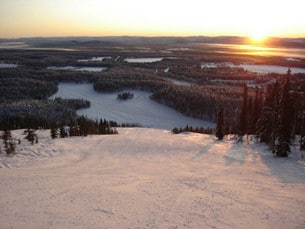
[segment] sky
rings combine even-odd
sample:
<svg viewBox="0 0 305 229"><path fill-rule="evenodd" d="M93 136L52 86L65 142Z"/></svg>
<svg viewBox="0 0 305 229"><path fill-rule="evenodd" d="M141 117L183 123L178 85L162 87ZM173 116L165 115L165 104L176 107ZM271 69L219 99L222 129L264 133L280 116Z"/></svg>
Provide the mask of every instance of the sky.
<svg viewBox="0 0 305 229"><path fill-rule="evenodd" d="M277 37L305 37L305 19L304 15L305 1L301 0L190 0L184 1L174 0L57 0L0 0L0 37L5 38L57 36L118 36L122 35L137 36L195 36L202 35L211 36L230 35L260 37L270 36Z"/></svg>

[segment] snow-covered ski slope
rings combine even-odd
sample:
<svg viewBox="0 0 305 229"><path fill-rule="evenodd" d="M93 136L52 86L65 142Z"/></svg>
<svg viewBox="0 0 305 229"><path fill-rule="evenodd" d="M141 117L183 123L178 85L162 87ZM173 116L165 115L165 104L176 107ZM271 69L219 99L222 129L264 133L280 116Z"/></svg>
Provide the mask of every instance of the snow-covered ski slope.
<svg viewBox="0 0 305 229"><path fill-rule="evenodd" d="M118 129L120 135L77 137L52 140L49 136L49 130L38 131L39 143L33 146L24 140L17 147L17 152L12 158L0 153L0 228L171 228L305 228L305 160L295 148L289 158L274 158L264 145L256 143L236 143L230 138L222 142L215 140L214 136L189 133L174 135L166 130L138 128L128 129ZM23 137L22 130L12 131L15 137Z"/></svg>

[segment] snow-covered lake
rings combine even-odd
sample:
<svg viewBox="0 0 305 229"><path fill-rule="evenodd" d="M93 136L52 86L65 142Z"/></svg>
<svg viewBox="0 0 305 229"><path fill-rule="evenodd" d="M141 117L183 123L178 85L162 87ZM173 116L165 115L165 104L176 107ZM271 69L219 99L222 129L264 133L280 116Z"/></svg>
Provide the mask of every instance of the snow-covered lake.
<svg viewBox="0 0 305 229"><path fill-rule="evenodd" d="M117 93L97 93L93 88L93 84L61 83L60 82L58 92L51 97L53 99L57 97L68 98L85 99L91 102L91 107L87 109L81 109L77 111L77 114L86 116L92 119L98 119L103 118L116 121L120 123L138 123L145 127L165 129L172 129L175 127L183 127L187 125L191 125L195 127L213 127L216 125L210 122L192 118L184 115L164 105L157 103L149 98L152 93L137 90L133 90L134 98L126 101L117 100Z"/></svg>
<svg viewBox="0 0 305 229"><path fill-rule="evenodd" d="M242 64L240 65L236 65L237 67L241 67L249 71L260 73L270 73L272 72L282 74L286 74L289 67L280 66L272 65L262 65L246 64ZM305 69L303 68L301 68L291 67L292 74L297 73L305 73Z"/></svg>
<svg viewBox="0 0 305 229"><path fill-rule="evenodd" d="M243 63L245 64L236 65L232 63L228 62L225 62L221 63L203 63L201 64L201 68L215 68L219 66L238 67L244 68L244 69L252 72L256 72L262 74L271 73L271 72L275 73L284 74L286 73L289 67L272 65L265 65L249 64ZM292 74L297 73L305 73L305 68L303 68L291 67Z"/></svg>
<svg viewBox="0 0 305 229"><path fill-rule="evenodd" d="M161 61L164 59L162 58L125 58L124 62L125 61L129 63L152 63L156 62Z"/></svg>
<svg viewBox="0 0 305 229"><path fill-rule="evenodd" d="M14 64L2 63L0 63L0 68L15 68L19 65Z"/></svg>
<svg viewBox="0 0 305 229"><path fill-rule="evenodd" d="M95 72L99 72L103 71L107 69L107 67L83 67L67 66L60 67L54 66L50 66L52 67L47 67L47 70L58 70L75 71L84 71Z"/></svg>
<svg viewBox="0 0 305 229"><path fill-rule="evenodd" d="M79 62L101 62L106 59L111 59L111 57L91 57L93 58L84 59L76 60Z"/></svg>
<svg viewBox="0 0 305 229"><path fill-rule="evenodd" d="M171 82L176 85L190 86L195 84L192 83L187 81L180 80L176 80L171 78L164 78L167 80Z"/></svg>
<svg viewBox="0 0 305 229"><path fill-rule="evenodd" d="M201 43L200 46L205 46L214 51L211 51L217 53L238 54L249 55L268 56L272 56L294 58L305 58L305 48L300 48L280 47L276 47L260 45L239 44L235 44L207 43Z"/></svg>

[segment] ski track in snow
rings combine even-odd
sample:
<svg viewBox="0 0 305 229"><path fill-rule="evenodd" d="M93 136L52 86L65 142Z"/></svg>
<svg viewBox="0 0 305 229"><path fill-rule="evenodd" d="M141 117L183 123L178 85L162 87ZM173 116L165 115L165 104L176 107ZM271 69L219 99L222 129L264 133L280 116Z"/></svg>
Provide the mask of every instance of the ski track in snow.
<svg viewBox="0 0 305 229"><path fill-rule="evenodd" d="M304 197L305 183L305 167L300 152L294 150L288 159L274 158L264 145L256 143L236 143L230 138L218 142L214 136L189 133L174 135L165 130L138 128L118 128L119 135L114 135L79 137L51 140L49 130L38 131L39 143L32 146L24 140L17 147L17 153L9 158L4 153L0 154L0 222L1 228L305 228L305 201ZM13 135L22 138L22 130L13 131Z"/></svg>

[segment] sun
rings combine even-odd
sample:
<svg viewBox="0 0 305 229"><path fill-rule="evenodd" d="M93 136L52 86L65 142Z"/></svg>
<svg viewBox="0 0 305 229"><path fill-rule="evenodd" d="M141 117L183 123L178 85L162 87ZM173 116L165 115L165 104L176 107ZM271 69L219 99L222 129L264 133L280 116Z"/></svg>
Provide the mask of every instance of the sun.
<svg viewBox="0 0 305 229"><path fill-rule="evenodd" d="M258 29L253 29L255 30L251 31L249 38L250 36L251 42L256 43L263 43L266 38L267 38L267 35L265 31L261 28L256 28Z"/></svg>
<svg viewBox="0 0 305 229"><path fill-rule="evenodd" d="M255 41L260 42L264 40L266 36L265 35L264 33L258 33L260 32L253 34L252 36L252 40Z"/></svg>

